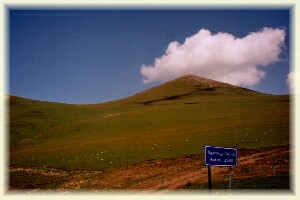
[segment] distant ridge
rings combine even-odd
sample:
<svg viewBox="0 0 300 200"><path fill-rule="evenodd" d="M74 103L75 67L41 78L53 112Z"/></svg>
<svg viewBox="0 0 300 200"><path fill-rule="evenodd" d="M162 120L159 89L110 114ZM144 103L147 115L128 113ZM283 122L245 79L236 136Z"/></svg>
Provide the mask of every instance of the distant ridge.
<svg viewBox="0 0 300 200"><path fill-rule="evenodd" d="M192 84L193 85L199 85L211 87L227 87L236 88L238 87L230 84L217 81L211 79L205 78L190 74L188 74L174 80L172 81L181 81Z"/></svg>

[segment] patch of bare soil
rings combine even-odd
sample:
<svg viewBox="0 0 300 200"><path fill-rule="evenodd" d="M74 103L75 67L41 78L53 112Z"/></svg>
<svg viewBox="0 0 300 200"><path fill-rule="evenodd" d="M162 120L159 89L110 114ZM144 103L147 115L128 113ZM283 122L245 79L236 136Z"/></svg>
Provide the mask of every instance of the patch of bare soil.
<svg viewBox="0 0 300 200"><path fill-rule="evenodd" d="M10 176L19 171L45 177L55 177L59 184L55 185L47 183L47 186L40 184L35 189L51 189L62 191L77 189L100 190L98 191L126 189L128 190L155 191L168 191L188 185L203 183L207 183L207 168L204 164L204 160L203 155L191 155L172 159L156 160L133 165L120 167L109 171L69 171L45 168L15 166L10 168ZM281 176L286 177L291 175L289 154L292 152L287 145L283 147L277 147L260 150L239 150L238 155L238 167L232 167L232 178L237 178L242 179ZM228 167L211 167L212 181L228 181ZM14 181L10 183L10 189L34 189L24 187L21 180L18 184Z"/></svg>

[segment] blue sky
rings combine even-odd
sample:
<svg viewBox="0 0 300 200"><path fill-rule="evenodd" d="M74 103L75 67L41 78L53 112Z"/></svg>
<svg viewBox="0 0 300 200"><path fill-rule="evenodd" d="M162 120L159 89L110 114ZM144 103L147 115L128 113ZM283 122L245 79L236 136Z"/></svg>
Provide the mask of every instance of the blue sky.
<svg viewBox="0 0 300 200"><path fill-rule="evenodd" d="M141 67L145 65L154 67L155 59L163 56L170 43L174 41L183 44L187 38L196 34L202 29L209 30L212 35L222 32L228 33L237 38L242 38L253 32L257 32L266 27L275 29L280 28L285 30L284 46L279 56L281 60L264 66L256 66L265 72L265 76L256 84L243 86L248 88L267 93L276 94L288 94L289 90L287 83L287 75L290 71L289 62L290 53L289 26L290 17L288 9L276 10L237 10L198 10L194 8L190 10L146 10L51 10L24 10L11 8L9 12L9 82L8 86L10 94L33 99L76 104L85 104L105 102L127 97L162 83L157 81L146 83L142 82L145 77L141 72Z"/></svg>

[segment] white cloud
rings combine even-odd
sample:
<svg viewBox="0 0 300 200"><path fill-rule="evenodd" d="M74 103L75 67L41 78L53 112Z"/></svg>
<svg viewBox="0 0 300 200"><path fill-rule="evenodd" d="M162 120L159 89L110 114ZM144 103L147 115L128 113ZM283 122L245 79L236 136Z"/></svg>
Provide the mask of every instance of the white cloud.
<svg viewBox="0 0 300 200"><path fill-rule="evenodd" d="M293 88L293 84L295 73L293 71L291 72L287 75L287 79L286 82L291 90Z"/></svg>
<svg viewBox="0 0 300 200"><path fill-rule="evenodd" d="M283 29L264 28L260 31L251 33L242 38L237 38L231 34L221 32L214 35L209 31L205 29L201 29L198 33L190 37L186 38L183 45L176 41L170 43L164 54L160 58L156 58L154 64L149 66L145 65L141 66L140 72L144 77L143 82L148 83L158 81L165 82L186 74L193 74L212 79L236 85L242 85L249 86L257 84L266 74L261 68L272 63L279 61L279 55L284 44L285 32Z"/></svg>

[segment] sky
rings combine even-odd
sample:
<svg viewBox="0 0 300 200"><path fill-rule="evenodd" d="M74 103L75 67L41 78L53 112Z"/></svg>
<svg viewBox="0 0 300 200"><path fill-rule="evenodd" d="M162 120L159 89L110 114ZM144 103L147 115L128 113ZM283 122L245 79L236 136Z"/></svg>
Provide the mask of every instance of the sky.
<svg viewBox="0 0 300 200"><path fill-rule="evenodd" d="M8 90L9 94L37 100L75 104L89 104L105 102L127 97L186 74L193 74L229 83L261 92L273 94L288 94L293 73L290 67L290 12L287 8L278 9L255 9L241 10L236 8L232 10L195 8L188 10L182 10L178 8L164 10L160 9L141 8L112 10L108 9L90 10L59 9L55 10L43 9L26 10L18 8L10 8L8 13L9 17L9 63L8 70L9 76Z"/></svg>

